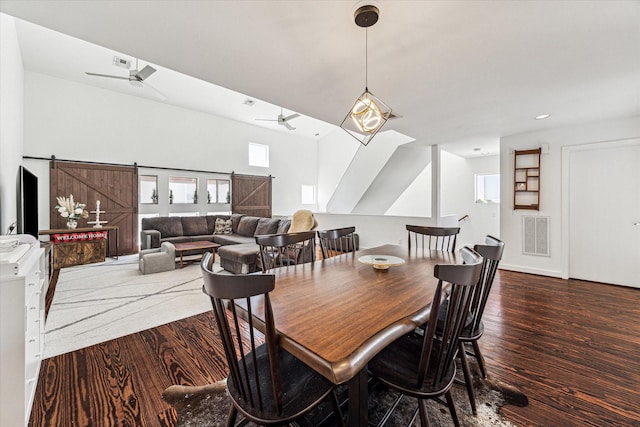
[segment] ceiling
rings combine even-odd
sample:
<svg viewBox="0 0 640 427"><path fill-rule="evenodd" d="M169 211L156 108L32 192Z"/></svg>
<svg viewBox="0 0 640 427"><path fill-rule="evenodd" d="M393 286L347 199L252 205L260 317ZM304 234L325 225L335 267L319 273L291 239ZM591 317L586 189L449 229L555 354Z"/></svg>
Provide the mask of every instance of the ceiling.
<svg viewBox="0 0 640 427"><path fill-rule="evenodd" d="M159 70L146 81L166 95L166 102L309 137L321 138L341 123L348 109L365 87L365 30L354 25L353 12L362 4L377 4L381 19L368 30L368 87L401 117L388 122L383 130L392 129L415 139L412 145L440 144L459 155L497 154L499 137L575 124L640 115L640 1L336 1L55 1L0 1L0 11L89 42L85 43L18 24L18 33L26 69L154 99L155 91L131 87L127 82L86 76L84 71L127 75L127 71L111 65L113 54L140 59L140 68L149 63ZM259 122L254 119L276 117L282 106L286 115L294 111L304 115L290 123L298 128L293 132L271 122ZM247 97L258 101L251 107L243 104ZM552 114L547 120L534 120L535 115Z"/></svg>

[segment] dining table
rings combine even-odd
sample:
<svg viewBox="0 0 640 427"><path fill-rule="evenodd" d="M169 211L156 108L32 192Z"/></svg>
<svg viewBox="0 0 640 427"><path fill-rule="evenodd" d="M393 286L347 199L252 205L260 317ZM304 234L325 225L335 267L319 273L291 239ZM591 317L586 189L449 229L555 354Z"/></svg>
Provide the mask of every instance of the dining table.
<svg viewBox="0 0 640 427"><path fill-rule="evenodd" d="M398 338L426 322L438 281L433 274L435 265L457 263L460 259L459 254L393 245L382 245L308 263L274 269L268 272L275 275L275 289L269 293L280 346L335 384L348 384L348 426L367 426L368 373L367 364L378 352ZM252 297L253 316L258 328L264 328L264 313L263 296ZM404 262L385 267L382 261L372 266L371 255L375 258L401 258Z"/></svg>

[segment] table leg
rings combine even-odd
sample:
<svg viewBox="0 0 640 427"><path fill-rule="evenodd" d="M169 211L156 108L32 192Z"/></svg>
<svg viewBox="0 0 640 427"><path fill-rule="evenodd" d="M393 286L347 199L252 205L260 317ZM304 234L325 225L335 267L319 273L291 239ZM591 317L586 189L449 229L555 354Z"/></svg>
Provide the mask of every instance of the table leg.
<svg viewBox="0 0 640 427"><path fill-rule="evenodd" d="M183 251L181 251L180 254L180 268L183 268Z"/></svg>
<svg viewBox="0 0 640 427"><path fill-rule="evenodd" d="M348 382L349 407L348 420L348 426L353 427L353 426L364 427L368 426L368 413L367 409L368 391L368 371L366 365L357 375Z"/></svg>
<svg viewBox="0 0 640 427"><path fill-rule="evenodd" d="M116 228L116 252L115 257L112 258L114 259L119 259L119 228Z"/></svg>

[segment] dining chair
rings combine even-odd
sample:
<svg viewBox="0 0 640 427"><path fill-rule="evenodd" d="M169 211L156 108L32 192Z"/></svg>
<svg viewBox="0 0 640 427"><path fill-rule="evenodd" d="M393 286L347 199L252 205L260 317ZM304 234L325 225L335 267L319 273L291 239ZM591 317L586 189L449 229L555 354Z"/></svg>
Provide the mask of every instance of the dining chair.
<svg viewBox="0 0 640 427"><path fill-rule="evenodd" d="M504 248L504 242L488 234L483 245L476 244L473 249L480 254L483 258L481 275L473 293L469 314L460 335L458 356L460 357L465 383L471 406L474 416L477 412L473 382L466 355L474 356L477 361L483 378L487 379L485 362L477 342L485 332L482 317L486 304ZM473 346L473 353L465 347L468 342Z"/></svg>
<svg viewBox="0 0 640 427"><path fill-rule="evenodd" d="M316 261L316 250L315 231L306 231L304 232L264 235L256 236L255 239L260 248L258 262L263 272L276 268Z"/></svg>
<svg viewBox="0 0 640 427"><path fill-rule="evenodd" d="M354 252L357 248L355 234L355 227L347 227L328 230L318 230L317 233L323 259L325 259L345 253L350 252Z"/></svg>
<svg viewBox="0 0 640 427"><path fill-rule="evenodd" d="M214 273L209 266L210 254L206 254L201 263L204 282L203 290L210 298L215 319L222 342L229 370L227 389L232 402L227 422L228 427L234 426L239 413L247 420L259 425L284 425L301 419L324 401L329 400L338 425L343 425L343 419L334 390L334 384L279 346L269 294L275 287L275 276L271 274L234 275ZM251 313L259 308L264 310L264 339L259 339L263 335L254 332L255 326ZM239 317L236 305L240 302L245 305L248 319ZM260 304L251 299L258 296L262 297ZM244 330L242 325L248 325L248 330Z"/></svg>
<svg viewBox="0 0 640 427"><path fill-rule="evenodd" d="M408 246L410 250L412 248L412 240L417 249L430 250L438 250L448 252L455 252L456 238L460 231L460 227L435 227L427 226L405 225L408 232Z"/></svg>
<svg viewBox="0 0 640 427"><path fill-rule="evenodd" d="M436 399L444 394L454 425L460 426L450 389L454 381L456 369L455 356L458 349L458 340L471 303L472 294L480 276L482 267L482 258L478 253L465 246L461 251L464 264L439 264L435 266L434 275L439 281L431 304L430 316L423 332L416 330L398 339L385 348L372 359L369 364L370 374L391 388L401 393L382 420L386 421L404 395L418 399L418 407L412 421L419 412L421 426L429 426L425 399ZM441 304L449 293L447 309L441 334L437 334L436 327Z"/></svg>

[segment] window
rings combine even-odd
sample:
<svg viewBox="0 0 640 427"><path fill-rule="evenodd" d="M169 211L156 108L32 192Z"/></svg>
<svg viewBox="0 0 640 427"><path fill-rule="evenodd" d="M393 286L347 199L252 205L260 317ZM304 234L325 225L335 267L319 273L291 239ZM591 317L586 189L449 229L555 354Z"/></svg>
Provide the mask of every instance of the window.
<svg viewBox="0 0 640 427"><path fill-rule="evenodd" d="M249 143L249 165L252 166L265 167L269 167L269 146L261 144L253 143Z"/></svg>
<svg viewBox="0 0 640 427"><path fill-rule="evenodd" d="M230 203L230 180L207 179L207 201L209 204L216 203L224 203L222 204Z"/></svg>
<svg viewBox="0 0 640 427"><path fill-rule="evenodd" d="M200 216L200 213L198 212L173 212L168 214L169 217L196 217Z"/></svg>
<svg viewBox="0 0 640 427"><path fill-rule="evenodd" d="M477 174L475 177L475 199L476 203L500 203L500 174Z"/></svg>
<svg viewBox="0 0 640 427"><path fill-rule="evenodd" d="M158 204L157 177L158 176L143 175L139 175L139 199L141 204Z"/></svg>
<svg viewBox="0 0 640 427"><path fill-rule="evenodd" d="M173 203L177 204L184 203L197 203L197 178L181 177L169 177L169 204Z"/></svg>
<svg viewBox="0 0 640 427"><path fill-rule="evenodd" d="M302 185L301 188L301 203L304 204L315 204L316 202L315 185Z"/></svg>

